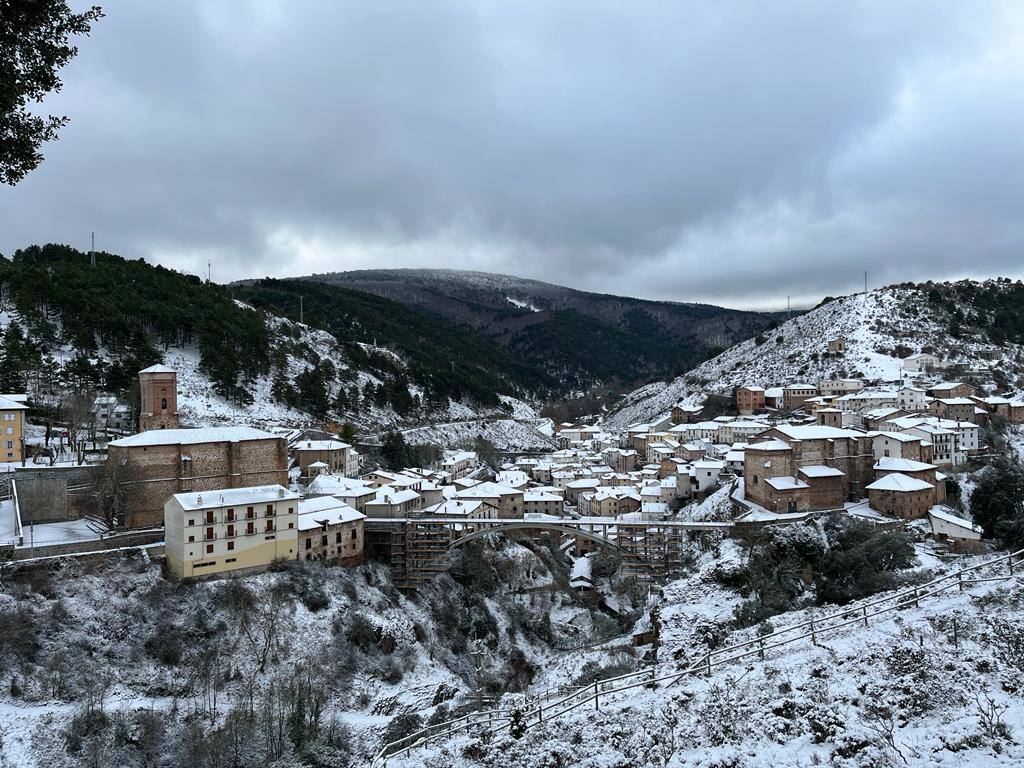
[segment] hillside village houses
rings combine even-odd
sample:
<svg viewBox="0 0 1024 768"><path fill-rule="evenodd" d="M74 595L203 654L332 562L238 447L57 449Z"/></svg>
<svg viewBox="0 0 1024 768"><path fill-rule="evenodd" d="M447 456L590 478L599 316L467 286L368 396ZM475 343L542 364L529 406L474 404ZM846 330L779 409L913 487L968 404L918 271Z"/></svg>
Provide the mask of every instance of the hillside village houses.
<svg viewBox="0 0 1024 768"><path fill-rule="evenodd" d="M103 472L117 484L126 518L118 524L144 531L163 524L169 574L181 578L201 578L268 567L276 559L315 560L347 566L390 551L396 528L388 521L451 520L455 536L467 534L485 519L539 520L569 516L631 520L662 519L699 513L745 525L765 525L834 509L877 522L928 520L934 535L957 541L975 541L974 526L946 509L946 474L979 454L981 425L994 416L1024 424L1024 401L976 393L975 387L957 382L878 384L844 376L813 383L749 383L736 388L733 412L695 402L678 403L664 419L609 432L599 424L557 424L551 452L514 458L491 472L471 450L445 450L435 468L361 469L359 452L332 434L296 430L272 432L241 426L190 428L180 425L174 371L157 365L140 373L141 420L152 428L110 440ZM24 403L0 397L14 457L22 439ZM579 554L596 546L577 536L567 541Z"/></svg>

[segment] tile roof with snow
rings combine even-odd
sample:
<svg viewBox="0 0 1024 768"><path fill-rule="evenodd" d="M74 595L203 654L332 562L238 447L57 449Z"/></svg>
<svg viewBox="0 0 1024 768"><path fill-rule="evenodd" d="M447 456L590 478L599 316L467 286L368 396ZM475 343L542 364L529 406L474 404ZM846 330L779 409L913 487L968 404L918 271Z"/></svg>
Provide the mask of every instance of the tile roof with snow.
<svg viewBox="0 0 1024 768"><path fill-rule="evenodd" d="M933 485L927 482L896 472L881 478L866 486L867 490L877 490L899 492L913 492L933 489Z"/></svg>
<svg viewBox="0 0 1024 768"><path fill-rule="evenodd" d="M747 446L747 451L787 451L793 448L787 443L778 439L774 439L756 443L752 443Z"/></svg>
<svg viewBox="0 0 1024 768"><path fill-rule="evenodd" d="M905 472L919 472L937 469L935 465L927 463L903 458L883 457L875 464L873 468L878 471Z"/></svg>
<svg viewBox="0 0 1024 768"><path fill-rule="evenodd" d="M294 449L297 451L317 451L340 450L351 448L350 444L335 440L305 440L296 442Z"/></svg>
<svg viewBox="0 0 1024 768"><path fill-rule="evenodd" d="M793 490L811 487L804 481L792 476L779 476L777 477L769 478L765 480L766 483L777 490Z"/></svg>
<svg viewBox="0 0 1024 768"><path fill-rule="evenodd" d="M352 522L365 519L365 515L359 512L350 506L330 496L301 499L298 504L298 530L312 530L327 525L333 525Z"/></svg>
<svg viewBox="0 0 1024 768"><path fill-rule="evenodd" d="M773 428L793 440L812 440L849 438L862 437L864 433L853 430L820 425L789 425L783 424Z"/></svg>
<svg viewBox="0 0 1024 768"><path fill-rule="evenodd" d="M957 516L945 511L938 507L933 507L929 512L930 517L933 517L949 524L954 525L979 534L983 533L983 528L975 524L971 521Z"/></svg>
<svg viewBox="0 0 1024 768"><path fill-rule="evenodd" d="M0 396L0 411L19 410L27 410L28 406L24 403L13 399L9 396Z"/></svg>
<svg viewBox="0 0 1024 768"><path fill-rule="evenodd" d="M844 476L845 473L838 469L822 465L810 465L798 469L799 473L807 477L815 478L820 477L837 477Z"/></svg>
<svg viewBox="0 0 1024 768"><path fill-rule="evenodd" d="M241 426L230 427L209 427L193 429L160 429L150 430L112 441L108 445L118 447L131 447L196 444L223 442L238 442L256 440L284 439L279 436L256 428Z"/></svg>
<svg viewBox="0 0 1024 768"><path fill-rule="evenodd" d="M176 373L175 369L174 369L162 364L155 364L139 371L139 373Z"/></svg>
<svg viewBox="0 0 1024 768"><path fill-rule="evenodd" d="M287 500L298 500L298 494L279 485L265 485L248 487L173 494L173 497L184 510L193 510L233 506L243 506L270 503Z"/></svg>

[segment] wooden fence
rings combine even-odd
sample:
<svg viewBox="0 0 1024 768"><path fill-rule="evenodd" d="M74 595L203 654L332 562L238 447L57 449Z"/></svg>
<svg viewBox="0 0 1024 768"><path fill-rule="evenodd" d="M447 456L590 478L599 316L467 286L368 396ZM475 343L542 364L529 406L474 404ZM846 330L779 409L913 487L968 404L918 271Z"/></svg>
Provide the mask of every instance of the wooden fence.
<svg viewBox="0 0 1024 768"><path fill-rule="evenodd" d="M684 669L663 673L654 664L634 672L594 682L585 686L550 689L528 700L526 710L519 710L519 719L523 727L529 728L586 706L600 709L601 698L637 689L673 685L693 676L709 676L715 668L753 657L764 660L769 651L798 643L816 645L819 639L845 629L869 627L873 619L911 607L917 607L923 599L954 590L962 591L974 584L1004 581L1020 576L1020 565L1015 566L1014 558L1024 558L1023 549L951 573L923 584L891 593L854 606L824 614L753 639L708 651ZM473 712L453 720L432 725L382 746L371 762L371 768L386 766L388 758L434 742L445 741L465 733L475 732L493 738L510 729L515 708ZM984 576L980 574L1005 566L1006 572L1002 575Z"/></svg>

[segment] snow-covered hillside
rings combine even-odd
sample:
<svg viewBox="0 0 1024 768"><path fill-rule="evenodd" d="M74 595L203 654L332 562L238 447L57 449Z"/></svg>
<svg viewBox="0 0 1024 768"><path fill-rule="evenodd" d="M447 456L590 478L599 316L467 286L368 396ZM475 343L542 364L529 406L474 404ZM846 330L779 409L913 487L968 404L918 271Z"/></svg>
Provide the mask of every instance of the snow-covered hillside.
<svg viewBox="0 0 1024 768"><path fill-rule="evenodd" d="M388 765L403 768L514 768L645 766L668 768L794 768L821 765L844 768L887 766L1019 766L1024 760L1024 699L1020 698L1024 671L1020 613L1024 592L1020 584L976 586L973 595L954 591L922 601L865 628L860 626L801 645L769 651L766 659L723 666L709 676L606 696L599 708L583 707L561 717L534 722L517 739L505 732L491 741L470 735L389 759ZM679 624L683 638L720 629L729 607L717 605L716 589L701 596L698 582L674 582L666 592L667 621ZM658 674L684 668L692 659L663 652L672 648L675 636L665 643ZM776 628L808 620L805 612L794 612L771 619Z"/></svg>
<svg viewBox="0 0 1024 768"><path fill-rule="evenodd" d="M210 378L200 368L200 349L195 343L168 347L163 353L163 362L178 372L178 404L182 423L191 426L213 426L229 424L246 424L266 428L280 427L313 426L317 421L308 414L275 400L272 395L273 373L259 376L246 384L254 400L247 405L230 401L218 395ZM330 361L340 376L349 369L344 352L337 339L328 332L260 311L272 334L288 340L286 380L293 381L305 369L322 361ZM414 419L402 419L392 409L369 402L362 405L357 413L335 414L366 429L375 430L409 425ZM447 412L433 414L434 418L464 419L506 416L506 410L451 401ZM47 356L58 363L72 359L78 353L71 343L47 344ZM529 404L511 397L503 397L515 418L532 419L537 415ZM391 357L401 368L405 364L400 355L388 348L359 343L364 351L371 355ZM381 385L381 380L372 373L356 369L353 379L347 386ZM12 322L17 322L25 331L27 324L13 310L0 311L0 330L6 331ZM110 362L115 357L102 347L90 359ZM327 393L332 400L340 384L334 384ZM47 381L29 381L30 391L37 384L46 387Z"/></svg>
<svg viewBox="0 0 1024 768"><path fill-rule="evenodd" d="M669 383L651 383L627 395L605 421L609 427L619 427L634 423L651 421L667 414L677 402L698 403L709 393L730 395L735 387L747 384L769 387L805 381L812 384L835 377L862 378L869 382L891 382L900 380L902 358L926 350L943 359L967 363L969 367L992 367L1018 371L1024 364L1024 356L1019 345L1007 344L1002 350L1002 359L982 360L980 353L993 347L986 339L967 340L950 338L948 320L941 311L928 303L922 290L903 287L890 287L828 301L807 313L787 321L775 329L738 344ZM829 354L827 341L841 337L845 340L845 353Z"/></svg>

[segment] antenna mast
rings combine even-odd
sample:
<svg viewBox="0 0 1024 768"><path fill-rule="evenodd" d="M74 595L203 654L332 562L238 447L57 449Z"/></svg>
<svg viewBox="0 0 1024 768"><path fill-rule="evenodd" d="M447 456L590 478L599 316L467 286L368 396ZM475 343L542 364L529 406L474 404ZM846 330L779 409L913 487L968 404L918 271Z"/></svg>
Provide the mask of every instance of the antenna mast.
<svg viewBox="0 0 1024 768"><path fill-rule="evenodd" d="M95 233L91 232L90 262L91 267L96 267L95 244Z"/></svg>

